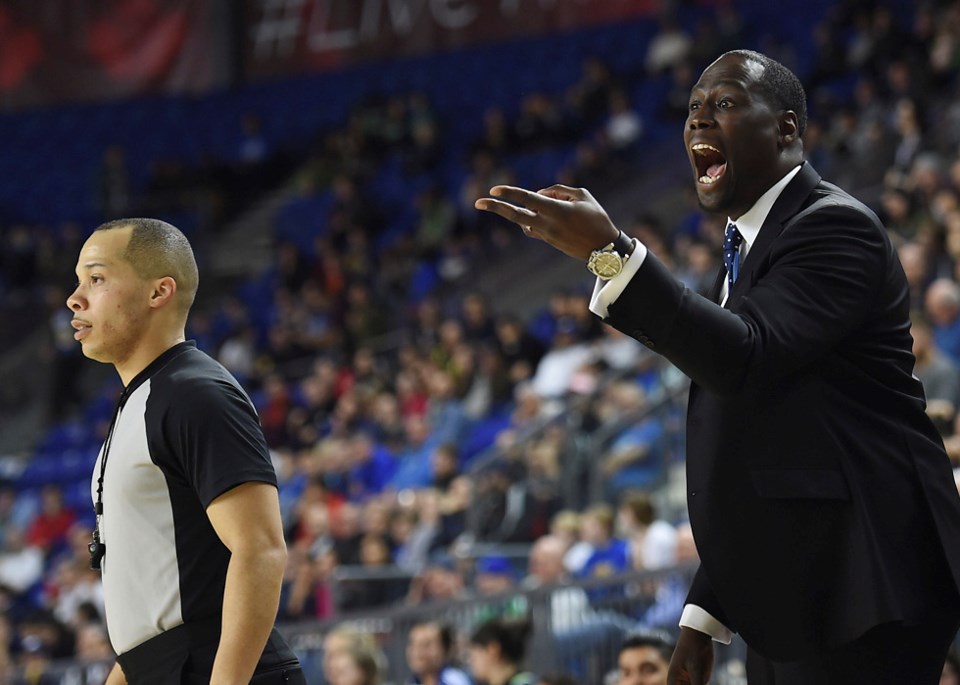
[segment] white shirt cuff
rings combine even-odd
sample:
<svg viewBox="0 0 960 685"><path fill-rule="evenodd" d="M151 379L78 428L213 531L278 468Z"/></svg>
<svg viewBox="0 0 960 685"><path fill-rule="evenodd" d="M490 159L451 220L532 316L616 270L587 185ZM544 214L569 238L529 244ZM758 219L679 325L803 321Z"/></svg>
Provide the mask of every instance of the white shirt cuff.
<svg viewBox="0 0 960 685"><path fill-rule="evenodd" d="M679 623L680 627L687 627L709 635L716 641L727 645L731 643L733 634L728 628L699 606L692 604L687 604L684 608Z"/></svg>
<svg viewBox="0 0 960 685"><path fill-rule="evenodd" d="M620 274L606 281L597 278L589 307L592 312L602 318L607 318L609 305L615 302L625 289L629 282L639 269L647 254L647 249L644 244L637 240L633 251L626 261Z"/></svg>

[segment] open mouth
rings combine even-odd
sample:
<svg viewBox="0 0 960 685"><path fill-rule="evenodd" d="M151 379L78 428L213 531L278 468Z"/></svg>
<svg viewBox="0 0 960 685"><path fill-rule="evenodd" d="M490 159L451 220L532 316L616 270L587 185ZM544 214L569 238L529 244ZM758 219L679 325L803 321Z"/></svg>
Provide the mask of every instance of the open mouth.
<svg viewBox="0 0 960 685"><path fill-rule="evenodd" d="M727 162L723 155L713 146L703 143L696 143L691 148L699 183L709 185L717 182L726 170Z"/></svg>
<svg viewBox="0 0 960 685"><path fill-rule="evenodd" d="M76 331L74 335L75 340L81 340L86 337L91 329L91 325L86 322L74 319L70 322L72 326Z"/></svg>

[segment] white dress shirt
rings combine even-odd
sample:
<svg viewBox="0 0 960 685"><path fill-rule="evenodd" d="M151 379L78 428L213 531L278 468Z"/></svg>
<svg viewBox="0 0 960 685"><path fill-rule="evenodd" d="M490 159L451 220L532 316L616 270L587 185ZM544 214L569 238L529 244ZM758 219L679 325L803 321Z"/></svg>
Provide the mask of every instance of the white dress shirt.
<svg viewBox="0 0 960 685"><path fill-rule="evenodd" d="M750 248L754 243L767 216L782 192L799 171L802 165L798 165L763 194L749 210L737 219L728 219L736 224L743 238L739 251L741 265L745 261ZM634 249L619 275L607 281L597 279L590 305L590 310L602 318L607 318L609 305L616 301L641 266L647 254L647 248L637 240ZM710 635L714 640L728 645L732 639L732 632L708 612L695 604L687 604L683 610L679 624L682 627L688 627ZM721 305L725 304L728 296L727 279L723 279L721 294Z"/></svg>

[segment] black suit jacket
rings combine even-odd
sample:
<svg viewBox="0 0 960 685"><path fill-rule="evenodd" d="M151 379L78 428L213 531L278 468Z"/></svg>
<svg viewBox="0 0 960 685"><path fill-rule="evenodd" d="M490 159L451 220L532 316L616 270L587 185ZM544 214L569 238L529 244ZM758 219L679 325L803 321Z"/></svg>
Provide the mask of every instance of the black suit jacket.
<svg viewBox="0 0 960 685"><path fill-rule="evenodd" d="M932 608L954 603L960 581L960 502L940 437L927 417L921 384L913 377L908 288L898 257L881 222L865 205L822 179L807 163L778 197L745 261L724 308L684 288L652 253L610 309L607 322L664 355L692 379L687 420L688 510L702 564L687 600L705 608L769 659L795 660L853 639L874 625L892 620L917 621Z"/></svg>

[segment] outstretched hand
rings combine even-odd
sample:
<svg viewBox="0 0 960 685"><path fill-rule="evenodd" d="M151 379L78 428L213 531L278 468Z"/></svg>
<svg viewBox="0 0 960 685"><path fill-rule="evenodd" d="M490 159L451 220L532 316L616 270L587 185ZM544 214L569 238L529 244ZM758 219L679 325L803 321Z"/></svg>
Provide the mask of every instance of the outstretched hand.
<svg viewBox="0 0 960 685"><path fill-rule="evenodd" d="M614 241L620 234L603 208L586 189L557 185L535 192L511 186L494 186L489 193L494 197L478 199L474 204L477 209L494 213L520 226L527 236L542 240L561 252L585 262L594 250L601 248Z"/></svg>
<svg viewBox="0 0 960 685"><path fill-rule="evenodd" d="M709 635L693 629L684 627L682 629L669 665L667 685L708 685L712 671L714 658L712 640Z"/></svg>

